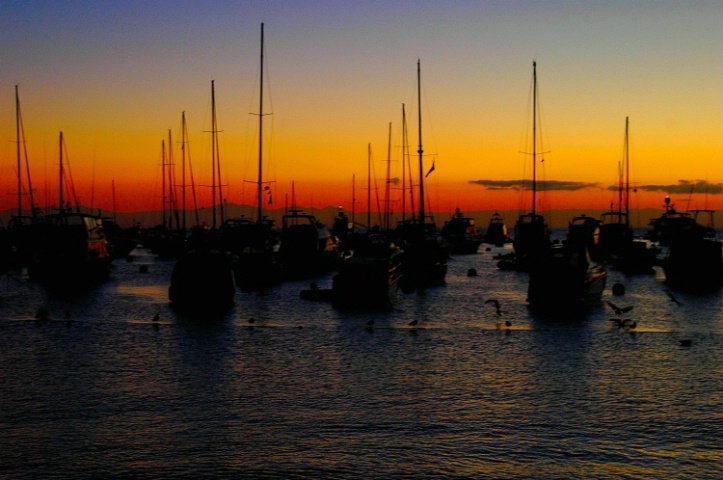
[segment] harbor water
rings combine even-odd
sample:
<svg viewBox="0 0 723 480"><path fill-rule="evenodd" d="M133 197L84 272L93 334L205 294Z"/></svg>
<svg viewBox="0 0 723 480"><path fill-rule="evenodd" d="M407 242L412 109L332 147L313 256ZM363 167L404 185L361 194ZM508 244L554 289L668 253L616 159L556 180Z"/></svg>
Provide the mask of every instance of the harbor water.
<svg viewBox="0 0 723 480"><path fill-rule="evenodd" d="M526 306L527 274L497 269L494 255L511 251L511 246L486 250L483 244L478 254L451 257L446 285L411 294L399 293L390 312L344 312L327 303L301 300L299 291L309 288L309 281L288 282L261 293L237 291L233 309L221 315L183 315L168 306L168 288L173 262L156 259L145 249L135 249L132 262L116 259L110 280L91 290L72 294L54 292L16 272L0 276L0 477L4 479L155 478L399 478L572 479L720 478L723 467L723 297L721 291L695 295L669 289L658 266L655 274L626 276L611 269L602 302L577 318L533 315ZM635 320L635 329L620 328L611 318ZM314 280L322 289L331 287L331 274ZM619 316L605 302L633 309ZM625 286L624 296L611 294L616 282ZM488 299L499 301L499 313Z"/></svg>

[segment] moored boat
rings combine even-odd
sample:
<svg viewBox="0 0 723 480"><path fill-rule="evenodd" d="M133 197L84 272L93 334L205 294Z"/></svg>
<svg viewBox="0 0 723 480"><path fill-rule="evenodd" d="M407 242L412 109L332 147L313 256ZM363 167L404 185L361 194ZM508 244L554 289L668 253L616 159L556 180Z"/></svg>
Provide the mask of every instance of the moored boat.
<svg viewBox="0 0 723 480"><path fill-rule="evenodd" d="M527 270L542 257L546 255L551 245L549 228L543 216L537 212L537 166L538 162L537 141L537 85L536 62L533 61L533 103L532 130L532 208L530 213L519 216L514 228L513 244L514 256L514 267L518 270Z"/></svg>
<svg viewBox="0 0 723 480"><path fill-rule="evenodd" d="M394 298L402 273L401 261L403 252L385 236L378 234L355 234L349 236L348 241L349 248L340 265L338 272L333 278L331 298L334 305L342 309L386 309L392 306Z"/></svg>
<svg viewBox="0 0 723 480"><path fill-rule="evenodd" d="M497 212L495 212L490 219L487 229L483 237L484 243L491 244L500 247L509 241L509 232L503 217Z"/></svg>
<svg viewBox="0 0 723 480"><path fill-rule="evenodd" d="M482 236L476 229L474 219L463 215L458 207L451 219L445 222L441 230L442 237L449 243L452 253L463 254L472 254L477 253L479 246L483 241Z"/></svg>

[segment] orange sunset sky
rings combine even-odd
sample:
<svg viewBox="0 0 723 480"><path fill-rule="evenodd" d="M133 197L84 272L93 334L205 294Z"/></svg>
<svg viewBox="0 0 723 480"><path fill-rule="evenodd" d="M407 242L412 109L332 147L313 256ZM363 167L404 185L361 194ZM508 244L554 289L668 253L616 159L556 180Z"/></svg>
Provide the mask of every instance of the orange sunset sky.
<svg viewBox="0 0 723 480"><path fill-rule="evenodd" d="M540 208L607 209L615 199L619 163L623 157L625 118L630 118L632 208L660 208L667 194L681 207L721 209L723 111L723 9L718 1L565 2L409 1L395 2L257 1L99 1L91 2L3 1L0 10L0 210L17 206L17 162L15 89L18 85L27 151L36 203L57 206L58 135L62 130L78 201L85 206L112 210L111 184L115 185L117 211L127 212L161 208L161 145L171 129L174 160L180 170L181 112L187 112L191 159L200 205L210 205L211 149L211 81L215 80L221 168L227 202L253 204L258 150L259 72L260 24L265 24L264 100L264 167L263 179L270 182L274 208L284 208L295 182L296 203L302 206L351 205L353 176L356 184L357 211L366 211L367 154L370 143L377 186L382 189L387 168L389 123L392 127L390 177L401 177L402 107L405 103L411 151L417 151L417 59L421 60L424 171L435 165L425 184L433 211L528 209L529 196L518 187L531 177L531 111L532 61L537 62L541 131ZM398 190L393 190L393 210L399 210ZM417 156L412 159L416 181Z"/></svg>

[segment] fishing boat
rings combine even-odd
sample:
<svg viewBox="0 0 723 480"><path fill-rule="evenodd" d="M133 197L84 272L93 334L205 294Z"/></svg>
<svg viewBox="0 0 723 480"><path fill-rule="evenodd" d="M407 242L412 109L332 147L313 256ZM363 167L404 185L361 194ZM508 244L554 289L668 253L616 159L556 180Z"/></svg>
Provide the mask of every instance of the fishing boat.
<svg viewBox="0 0 723 480"><path fill-rule="evenodd" d="M629 121L627 116L625 126L624 156L619 168L618 197L618 208L614 210L612 201L610 211L601 214L600 230L597 254L599 259L610 263L614 268L629 273L652 273L657 260L658 249L652 246L649 241L643 239L635 238L634 233L629 221L629 201L630 197L629 164Z"/></svg>
<svg viewBox="0 0 723 480"><path fill-rule="evenodd" d="M537 259L546 254L551 244L549 228L543 216L537 212L537 165L538 161L537 142L537 85L536 62L533 62L533 88L532 147L532 209L530 213L520 215L515 225L513 238L514 266L517 270L528 270Z"/></svg>
<svg viewBox="0 0 723 480"><path fill-rule="evenodd" d="M509 233L503 217L497 212L495 212L490 219L487 229L483 237L484 243L491 244L500 247L509 241Z"/></svg>
<svg viewBox="0 0 723 480"><path fill-rule="evenodd" d="M59 137L59 205L57 213L45 215L40 222L34 225L32 230L34 238L30 241L32 253L28 266L28 273L30 278L50 283L56 286L70 289L94 284L108 278L111 259L101 217L80 212L79 203L75 198L76 207L74 212L66 203L64 196L64 154L65 147L62 130Z"/></svg>
<svg viewBox="0 0 723 480"><path fill-rule="evenodd" d="M440 234L432 217L428 217L425 213L425 204L422 129L421 100L421 68L419 60L417 66L418 107L418 132L419 142L418 151L419 181L419 208L418 217L402 224L397 227L396 232L401 241L401 247L404 251L404 256L402 261L403 273L400 285L403 291L423 290L424 288L445 284L450 247ZM431 173L434 164L427 173Z"/></svg>
<svg viewBox="0 0 723 480"><path fill-rule="evenodd" d="M697 224L696 217L690 212L682 212L677 210L674 203L671 200L670 196L666 196L663 205L664 211L660 216L649 221L649 229L645 236L649 240L665 246L675 243L676 238L681 235L687 238L689 231L694 230L709 236L715 233L709 228L702 228Z"/></svg>
<svg viewBox="0 0 723 480"><path fill-rule="evenodd" d="M477 253L479 246L483 241L482 235L476 230L474 219L472 217L464 216L460 209L456 208L455 212L449 221L446 220L441 230L442 237L449 243L452 253L461 254L472 254Z"/></svg>

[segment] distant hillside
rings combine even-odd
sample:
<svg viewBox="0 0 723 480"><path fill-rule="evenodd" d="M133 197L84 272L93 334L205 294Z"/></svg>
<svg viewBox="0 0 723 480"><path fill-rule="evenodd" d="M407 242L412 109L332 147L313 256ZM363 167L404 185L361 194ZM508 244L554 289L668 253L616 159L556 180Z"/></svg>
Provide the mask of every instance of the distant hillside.
<svg viewBox="0 0 723 480"><path fill-rule="evenodd" d="M127 227L138 224L144 227L151 227L162 223L162 212L158 211L119 213L115 215L118 223L123 227ZM569 210L541 211L551 228L565 228L573 217L583 214L597 218L606 210ZM634 228L645 228L651 218L660 217L662 209L642 209L631 212L631 222ZM250 206L233 204L228 204L223 207L225 219L243 215L254 220L256 214L256 209ZM338 211L338 207L328 206L322 209L301 207L305 212L313 215L323 223L330 225ZM486 228L490 218L496 211L492 210L483 211L467 211L462 213L467 216L472 217L478 227ZM520 213L529 213L516 210L498 211L505 219L507 224L511 229ZM209 206L199 210L199 221L207 225L211 225L212 210ZM432 212L439 227L452 216L454 212ZM285 209L276 209L263 212L275 220L279 226ZM11 216L15 214L15 210L7 210L0 213L0 224L6 226ZM356 212L354 216L357 224L366 224L367 212ZM195 224L195 212L189 211L186 217L187 226ZM714 226L721 228L721 211L715 211ZM92 212L108 218L113 218L113 213L105 210L96 211ZM379 223L379 216L376 212L371 215L373 225ZM397 212L392 214L394 223L401 219L401 215ZM90 213L89 209L81 207L82 211ZM351 220L352 212L346 211ZM47 213L52 211L48 208Z"/></svg>

